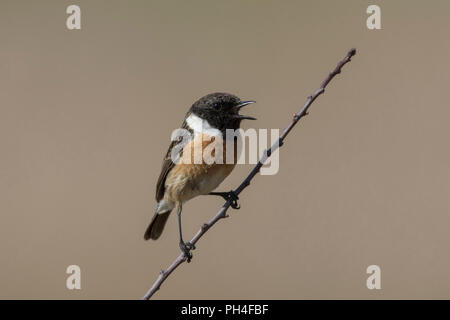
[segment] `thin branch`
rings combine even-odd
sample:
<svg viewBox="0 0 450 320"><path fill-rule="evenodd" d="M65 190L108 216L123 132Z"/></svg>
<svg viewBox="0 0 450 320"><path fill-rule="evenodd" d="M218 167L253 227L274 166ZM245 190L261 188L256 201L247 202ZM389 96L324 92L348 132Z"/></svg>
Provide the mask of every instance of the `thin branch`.
<svg viewBox="0 0 450 320"><path fill-rule="evenodd" d="M249 186L252 180L259 172L265 162L272 154L276 150L283 145L285 139L289 133L301 118L308 114L308 110L311 104L315 101L318 96L322 94L329 83L333 78L341 72L342 67L350 61L352 56L356 55L356 49L351 49L343 60L338 63L336 67L327 77L316 92L307 98L307 100L300 112L295 114L290 124L284 130L279 138L264 154L250 173L234 192L238 195L247 187ZM161 285L177 267L187 260L186 256L182 252L166 270L162 270L153 285L148 291L142 299L147 300L153 296L155 292L159 290ZM203 225L190 242L191 244L195 245L204 234L215 224L220 220L227 217L226 212L233 202L230 198L209 222Z"/></svg>

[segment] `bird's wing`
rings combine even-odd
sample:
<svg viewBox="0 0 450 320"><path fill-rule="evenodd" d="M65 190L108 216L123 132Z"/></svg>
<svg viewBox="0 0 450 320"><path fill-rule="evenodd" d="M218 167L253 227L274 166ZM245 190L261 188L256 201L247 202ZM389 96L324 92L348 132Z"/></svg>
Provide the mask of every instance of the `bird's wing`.
<svg viewBox="0 0 450 320"><path fill-rule="evenodd" d="M164 158L160 175L158 179L156 189L156 193L155 197L157 202L158 202L164 197L165 189L165 182L168 174L172 169L175 165L175 164L170 157L170 153L172 149L176 142L172 142L169 148L168 153L169 155Z"/></svg>
<svg viewBox="0 0 450 320"><path fill-rule="evenodd" d="M169 173L175 165L171 158L171 155L173 147L180 143L180 140L175 140L173 141L172 141L169 147L165 157L163 161L161 172L157 182L156 190L156 194L155 197L157 202L158 202L164 197L165 189L165 182L167 177ZM187 130L192 133L192 130L187 124L185 120L180 128Z"/></svg>

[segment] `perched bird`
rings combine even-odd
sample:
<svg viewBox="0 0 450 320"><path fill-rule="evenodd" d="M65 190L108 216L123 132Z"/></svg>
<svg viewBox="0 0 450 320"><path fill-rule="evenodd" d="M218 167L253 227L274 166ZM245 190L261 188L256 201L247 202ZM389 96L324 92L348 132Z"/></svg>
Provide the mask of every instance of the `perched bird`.
<svg viewBox="0 0 450 320"><path fill-rule="evenodd" d="M201 98L193 104L187 113L181 127L189 133L188 137L179 151L180 161L173 161L173 153L174 149L180 141L172 141L163 162L161 171L156 188L156 196L157 206L156 211L144 235L145 240L151 239L155 240L159 238L170 214L173 209L177 208L180 247L189 262L192 256L190 250L194 249L193 245L183 240L181 222L182 205L187 201L199 195L214 195L233 200L233 208L238 208L236 201L238 197L232 192L212 192L231 172L235 168L237 152L237 143L234 136L234 159L230 162L226 157L226 143L223 143L223 162L206 163L202 158L200 162L193 159L196 151L203 152L208 145L218 139L227 140L227 129L237 130L244 119L257 120L252 117L239 114L241 108L256 101L242 101L234 95L225 93L212 93Z"/></svg>

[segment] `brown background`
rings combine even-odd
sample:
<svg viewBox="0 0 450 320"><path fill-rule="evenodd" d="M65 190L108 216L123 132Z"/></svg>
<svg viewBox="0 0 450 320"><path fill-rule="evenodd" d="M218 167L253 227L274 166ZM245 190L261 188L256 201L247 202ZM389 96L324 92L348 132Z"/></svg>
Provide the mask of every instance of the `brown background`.
<svg viewBox="0 0 450 320"><path fill-rule="evenodd" d="M0 289L0 298L120 298L133 299L142 296L158 274L178 253L176 218L172 216L160 241L144 242L142 236L154 210L155 183L172 130L178 127L186 110L199 96L219 90L259 101L246 112L257 117L256 128L282 128L351 46L358 48L358 54L313 106L309 117L305 118L288 139L280 154L280 172L274 176L258 176L241 197L242 210L231 212L231 218L220 222L198 245L192 264L182 266L166 283L156 298L266 298L270 299L351 298L450 298L450 232L449 108L450 43L448 39L450 1L375 1L382 9L382 30L368 30L365 24L368 1L14 1L1 0L0 9ZM217 198L200 197L184 205L184 229L189 238L223 203ZM82 8L82 31L68 31L65 25L67 5L77 3ZM65 287L67 265L79 264L82 271L82 291L69 291ZM366 289L366 267L372 264L382 267L382 290ZM219 189L228 190L236 186L251 167L246 165L237 168Z"/></svg>

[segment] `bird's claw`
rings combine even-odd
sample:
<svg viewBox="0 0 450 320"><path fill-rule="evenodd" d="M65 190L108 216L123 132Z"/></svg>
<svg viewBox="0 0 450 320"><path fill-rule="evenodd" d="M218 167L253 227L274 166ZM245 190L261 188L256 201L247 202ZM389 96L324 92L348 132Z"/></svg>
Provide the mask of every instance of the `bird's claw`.
<svg viewBox="0 0 450 320"><path fill-rule="evenodd" d="M208 194L213 195L220 196L226 201L230 201L230 206L234 209L240 209L240 206L237 201L239 198L235 191L232 190L228 192L211 192Z"/></svg>
<svg viewBox="0 0 450 320"><path fill-rule="evenodd" d="M195 250L196 249L195 245L194 245L189 242L183 243L185 242L180 242L180 248L181 250L184 254L188 263L190 262L193 256L191 252L191 250Z"/></svg>
<svg viewBox="0 0 450 320"><path fill-rule="evenodd" d="M237 194L232 190L227 193L227 199L225 200L231 200L231 202L230 206L234 209L240 209L240 206L237 201L239 200L239 198Z"/></svg>

